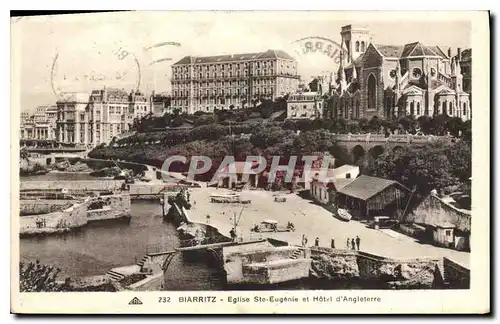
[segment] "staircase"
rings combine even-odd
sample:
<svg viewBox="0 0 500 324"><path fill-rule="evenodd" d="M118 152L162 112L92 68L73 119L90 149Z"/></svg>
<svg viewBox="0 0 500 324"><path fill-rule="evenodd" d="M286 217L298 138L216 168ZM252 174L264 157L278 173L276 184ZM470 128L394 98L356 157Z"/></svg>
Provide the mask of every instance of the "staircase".
<svg viewBox="0 0 500 324"><path fill-rule="evenodd" d="M105 274L113 281L119 281L121 280L126 277L124 275L119 273L112 270L110 270Z"/></svg>
<svg viewBox="0 0 500 324"><path fill-rule="evenodd" d="M137 264L141 269L142 269L144 265L148 260L149 262L150 257L147 253Z"/></svg>
<svg viewBox="0 0 500 324"><path fill-rule="evenodd" d="M290 258L291 259L295 260L301 257L302 253L302 251L298 249L296 250L295 250L292 254Z"/></svg>

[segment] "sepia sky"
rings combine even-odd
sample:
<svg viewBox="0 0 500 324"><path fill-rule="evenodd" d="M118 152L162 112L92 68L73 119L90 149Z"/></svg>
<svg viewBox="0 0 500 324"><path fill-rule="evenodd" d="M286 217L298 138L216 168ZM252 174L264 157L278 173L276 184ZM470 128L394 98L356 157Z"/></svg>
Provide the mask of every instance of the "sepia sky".
<svg viewBox="0 0 500 324"><path fill-rule="evenodd" d="M470 48L470 26L468 22L450 20L430 21L398 18L397 13L391 15L390 19L374 12L362 14L339 12L236 12L166 13L168 12L136 12L87 14L56 16L34 17L12 20L10 25L17 31L11 45L21 47L20 56L12 59L21 61L20 89L22 110L32 110L39 105L56 103L56 92L87 92L104 86L123 88L128 91L138 86L140 90L149 93L153 90L161 92L170 90L170 65L186 55L211 55L265 51L269 49L281 49L294 56L298 45L293 41L306 37L324 37L340 43L340 27L351 23L368 27L373 43L399 45L419 41L427 45L440 45L445 51L449 46L456 55L457 47ZM323 71L335 71L338 65L322 54L297 57L299 72L305 81ZM177 42L180 46L168 45L146 49L161 42Z"/></svg>

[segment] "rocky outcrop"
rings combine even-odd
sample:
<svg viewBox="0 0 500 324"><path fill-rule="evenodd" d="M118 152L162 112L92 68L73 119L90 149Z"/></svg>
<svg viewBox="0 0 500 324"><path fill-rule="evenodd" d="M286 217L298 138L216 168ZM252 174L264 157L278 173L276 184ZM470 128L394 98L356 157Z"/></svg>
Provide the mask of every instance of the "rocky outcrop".
<svg viewBox="0 0 500 324"><path fill-rule="evenodd" d="M355 253L348 251L342 251L330 249L330 252L326 249L322 251L311 251L312 262L310 275L314 278L337 279L350 279L359 277L359 270Z"/></svg>
<svg viewBox="0 0 500 324"><path fill-rule="evenodd" d="M368 281L377 281L383 283L387 288L404 289L430 288L434 287L438 284L439 270L438 265L440 260L434 259L421 259L401 260L391 259L359 251L353 251L339 250L324 248L313 248L311 251L312 262L310 275L314 278L321 279L356 279Z"/></svg>

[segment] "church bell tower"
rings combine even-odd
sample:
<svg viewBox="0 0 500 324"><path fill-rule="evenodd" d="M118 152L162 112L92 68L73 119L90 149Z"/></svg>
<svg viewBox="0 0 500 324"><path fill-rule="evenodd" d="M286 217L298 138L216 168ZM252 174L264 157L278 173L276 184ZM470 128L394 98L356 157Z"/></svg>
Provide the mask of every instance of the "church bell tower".
<svg viewBox="0 0 500 324"><path fill-rule="evenodd" d="M352 63L351 60L356 60L359 56L365 52L369 44L370 40L369 31L367 27L354 25L348 25L341 28L341 41L345 46L347 53L344 64L345 63L348 65Z"/></svg>

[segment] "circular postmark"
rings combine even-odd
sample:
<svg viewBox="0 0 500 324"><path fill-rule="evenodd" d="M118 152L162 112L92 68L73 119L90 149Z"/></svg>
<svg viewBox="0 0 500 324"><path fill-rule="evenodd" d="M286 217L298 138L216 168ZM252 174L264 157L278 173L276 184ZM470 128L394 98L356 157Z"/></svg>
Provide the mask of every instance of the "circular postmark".
<svg viewBox="0 0 500 324"><path fill-rule="evenodd" d="M75 93L88 93L93 90L105 87L111 87L130 90L139 88L141 84L141 66L139 61L134 52L133 47L129 41L123 40L109 40L98 35L90 39L77 35L74 42L65 45L55 53L50 73L50 79L53 92L58 100L68 100Z"/></svg>
<svg viewBox="0 0 500 324"><path fill-rule="evenodd" d="M340 64L342 61L345 68L347 66L346 62L352 62L352 58L348 59L349 53L346 48L345 48L338 43L328 38L319 36L312 36L310 37L306 37L292 41L290 45L290 53L298 63L299 75L313 78L319 76L331 76L337 73Z"/></svg>

